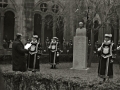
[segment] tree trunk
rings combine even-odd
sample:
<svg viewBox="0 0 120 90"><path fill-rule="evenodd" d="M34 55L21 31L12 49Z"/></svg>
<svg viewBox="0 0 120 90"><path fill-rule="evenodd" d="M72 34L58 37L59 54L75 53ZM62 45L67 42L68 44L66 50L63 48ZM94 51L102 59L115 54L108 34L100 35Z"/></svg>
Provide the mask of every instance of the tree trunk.
<svg viewBox="0 0 120 90"><path fill-rule="evenodd" d="M88 62L88 67L91 67L91 62L93 58L94 45L94 33L92 28L91 33L91 43L90 54Z"/></svg>

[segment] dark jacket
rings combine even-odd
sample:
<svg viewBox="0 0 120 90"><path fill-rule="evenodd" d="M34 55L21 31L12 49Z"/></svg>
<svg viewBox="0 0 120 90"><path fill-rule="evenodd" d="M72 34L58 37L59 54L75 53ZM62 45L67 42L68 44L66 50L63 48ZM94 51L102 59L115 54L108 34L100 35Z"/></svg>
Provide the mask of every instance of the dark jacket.
<svg viewBox="0 0 120 90"><path fill-rule="evenodd" d="M25 53L28 53L28 51L24 49L24 46L21 41L16 39L13 43L12 46L12 60L13 58L12 67L13 71L24 71L22 72L26 71L27 67L26 69L26 64Z"/></svg>

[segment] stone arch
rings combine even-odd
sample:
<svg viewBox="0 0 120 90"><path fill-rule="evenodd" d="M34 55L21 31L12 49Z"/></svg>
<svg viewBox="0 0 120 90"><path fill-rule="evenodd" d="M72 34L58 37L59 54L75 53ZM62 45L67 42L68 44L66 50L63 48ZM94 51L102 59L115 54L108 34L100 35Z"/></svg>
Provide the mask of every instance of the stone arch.
<svg viewBox="0 0 120 90"><path fill-rule="evenodd" d="M41 14L41 12L37 10L35 10L33 15L37 14Z"/></svg>
<svg viewBox="0 0 120 90"><path fill-rule="evenodd" d="M62 8L66 7L62 4L61 3L60 1L52 0L54 1L50 1L53 2L53 3L58 5ZM34 9L40 4L44 2L47 2L49 0L40 0L34 5L36 6L32 9Z"/></svg>
<svg viewBox="0 0 120 90"><path fill-rule="evenodd" d="M57 0L58 1L54 0L48 0L50 1L46 0L39 0L35 5L33 9L34 13L35 16L36 13L41 15L42 16L42 20L41 33L42 33L41 38L42 45L44 46L44 44L46 37L49 37L49 39L52 38L52 37L57 35L56 30L57 32L57 29L56 22L59 15L62 16L63 16L63 13L62 13L64 9L64 7L62 3L61 2ZM46 17L50 15L52 18L52 24L50 30L52 32L47 31L51 34L49 36L47 32L46 29L48 28L45 27L46 23L45 20L46 22ZM43 4L41 3L45 3L49 6L48 7L47 11L43 12L40 8L39 10L39 5ZM54 5L58 5L59 7L59 11L57 13L53 11L53 7Z"/></svg>
<svg viewBox="0 0 120 90"><path fill-rule="evenodd" d="M0 33L0 42L1 40L0 48L4 48L2 47L4 35L4 22L5 18L3 17L5 17L5 13L10 11L11 12L15 15L12 15L15 17L11 17L14 19L14 23L17 23L15 22L16 20L16 14L19 9L15 1L13 0L8 0L11 2L9 3L8 1L8 4L5 8L1 8L0 11L0 23L1 21L0 26L0 30L1 28ZM15 30L15 28L17 24L15 24L13 25L14 29L13 27L14 31L13 33L15 33L16 28ZM16 36L14 35L13 35L11 36ZM13 39L13 38L14 37L10 38Z"/></svg>
<svg viewBox="0 0 120 90"><path fill-rule="evenodd" d="M120 24L119 26L120 20L119 19L120 15L119 11L120 9L120 5L115 5L117 6L112 6L109 10L108 16L107 18L107 22L106 26L107 24L106 28L108 28L105 30L110 31L108 32L112 34L112 41L113 41L116 46L119 40L120 35L119 37L120 33L119 35L119 28ZM118 9L118 10L117 11L117 9Z"/></svg>
<svg viewBox="0 0 120 90"><path fill-rule="evenodd" d="M16 22L18 18L16 17L18 17L17 13L16 8L15 8L8 7L4 9L3 12L2 12L4 17L5 17L5 13L9 11L10 11L14 13L14 35L13 35L15 39L15 34L17 29L16 28L18 24L17 22Z"/></svg>
<svg viewBox="0 0 120 90"><path fill-rule="evenodd" d="M45 41L47 37L50 39L52 39L53 35L53 16L50 14L49 14L45 16L44 22L45 22L44 30L45 36L44 34L44 39Z"/></svg>
<svg viewBox="0 0 120 90"><path fill-rule="evenodd" d="M17 11L19 9L18 6L14 0L9 0L11 1L13 5L15 10Z"/></svg>
<svg viewBox="0 0 120 90"><path fill-rule="evenodd" d="M64 28L64 17L62 16L58 16L56 22L56 35L58 38L61 44L63 44L63 40Z"/></svg>
<svg viewBox="0 0 120 90"><path fill-rule="evenodd" d="M15 21L15 17L14 19L15 15L14 12L10 11L6 11L4 14L4 27L3 31L4 33L3 34L3 38L7 40L5 41L14 40L14 33L15 27L14 29Z"/></svg>
<svg viewBox="0 0 120 90"><path fill-rule="evenodd" d="M16 10L12 8L6 8L5 10L4 8L3 14L4 14L8 11L12 11L15 15L16 17Z"/></svg>
<svg viewBox="0 0 120 90"><path fill-rule="evenodd" d="M93 20L94 29L97 29L101 24L101 19L99 15L100 14L96 14L96 15ZM95 31L94 36L94 41L95 43L98 42L99 36L99 29Z"/></svg>
<svg viewBox="0 0 120 90"><path fill-rule="evenodd" d="M42 25L42 17L40 13L35 13L34 16L34 33L36 36L37 34L40 39L41 39L42 34L41 31L42 27L41 29Z"/></svg>

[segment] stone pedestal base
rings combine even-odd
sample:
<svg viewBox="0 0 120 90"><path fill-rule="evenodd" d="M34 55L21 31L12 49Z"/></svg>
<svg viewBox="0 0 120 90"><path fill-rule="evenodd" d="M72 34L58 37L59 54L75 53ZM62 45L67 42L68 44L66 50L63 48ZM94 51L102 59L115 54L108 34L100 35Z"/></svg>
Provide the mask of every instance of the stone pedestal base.
<svg viewBox="0 0 120 90"><path fill-rule="evenodd" d="M82 70L86 70L87 68L87 44L88 46L87 41L87 37L85 36L76 36L74 37L74 41L73 54L73 69Z"/></svg>
<svg viewBox="0 0 120 90"><path fill-rule="evenodd" d="M86 74L89 69L90 68L80 69L79 69L69 68L72 70L78 70L82 72L86 72Z"/></svg>

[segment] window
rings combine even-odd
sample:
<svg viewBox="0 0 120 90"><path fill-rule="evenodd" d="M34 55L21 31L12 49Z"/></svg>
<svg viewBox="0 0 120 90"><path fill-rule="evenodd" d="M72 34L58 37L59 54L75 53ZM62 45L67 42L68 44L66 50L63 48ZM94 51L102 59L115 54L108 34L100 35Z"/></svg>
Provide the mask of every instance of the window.
<svg viewBox="0 0 120 90"><path fill-rule="evenodd" d="M47 4L46 3L42 3L40 6L41 11L46 12L47 10Z"/></svg>
<svg viewBox="0 0 120 90"><path fill-rule="evenodd" d="M55 13L57 13L59 10L59 6L57 5L53 5L52 7L52 11Z"/></svg>
<svg viewBox="0 0 120 90"><path fill-rule="evenodd" d="M4 8L7 7L8 3L8 0L0 0L0 7Z"/></svg>

